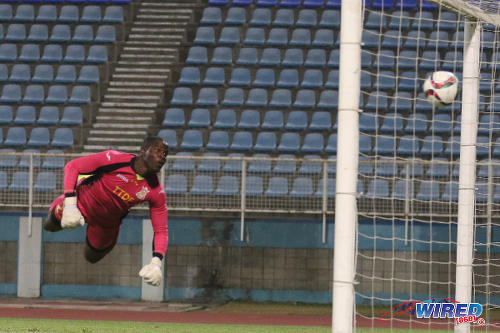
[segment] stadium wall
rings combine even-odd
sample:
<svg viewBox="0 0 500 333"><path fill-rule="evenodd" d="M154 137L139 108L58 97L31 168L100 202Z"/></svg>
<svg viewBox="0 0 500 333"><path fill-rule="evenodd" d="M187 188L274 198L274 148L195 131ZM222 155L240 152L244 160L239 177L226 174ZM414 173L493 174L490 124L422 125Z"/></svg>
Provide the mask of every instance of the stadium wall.
<svg viewBox="0 0 500 333"><path fill-rule="evenodd" d="M327 223L327 243L321 243L321 220L310 219L247 220L245 225L248 229L246 242L240 242L240 219L196 218L169 217L169 244L164 295L166 300L193 298L212 300L235 299L250 299L256 301L295 301L317 303L331 303L333 249L333 220ZM401 297L408 297L410 290L413 298L426 294L431 286L435 296L447 293L455 271L454 256L444 244L454 240L447 237L456 234L443 224L417 223L411 229L413 239L412 243L405 242L405 230L403 222L360 220L359 248L361 255L358 261L360 282L359 290L382 295L397 290ZM142 221L146 216L129 216L124 221L116 248L98 264L88 264L83 257L84 229L67 230L56 233L43 232L41 297L50 298L116 298L141 299L141 281L137 274L141 266ZM0 214L0 295L15 295L17 275L17 242L19 234L19 219L22 214ZM392 285L390 281L372 280L372 276L383 277L393 270L397 271L402 280L413 280L412 287L407 283ZM429 255L429 246L432 246L433 266L413 259ZM371 260L363 261L363 256L370 258L375 250L380 260L375 266ZM378 238L374 250L371 238L376 234ZM397 268L393 264L393 255L397 260ZM358 303L367 301L360 296Z"/></svg>

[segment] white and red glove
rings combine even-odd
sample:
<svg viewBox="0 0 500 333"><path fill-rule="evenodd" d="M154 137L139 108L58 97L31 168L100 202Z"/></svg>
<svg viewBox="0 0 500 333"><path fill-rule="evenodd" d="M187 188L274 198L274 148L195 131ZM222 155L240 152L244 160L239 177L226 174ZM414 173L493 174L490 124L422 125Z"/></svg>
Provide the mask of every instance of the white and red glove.
<svg viewBox="0 0 500 333"><path fill-rule="evenodd" d="M69 196L64 199L62 216L61 221L61 227L64 229L71 229L82 226L86 223L83 216L79 210L77 206L77 200L76 196Z"/></svg>
<svg viewBox="0 0 500 333"><path fill-rule="evenodd" d="M153 257L150 263L146 265L140 270L139 275L143 278L145 283L155 286L159 286L161 282L162 278L161 261L158 257Z"/></svg>

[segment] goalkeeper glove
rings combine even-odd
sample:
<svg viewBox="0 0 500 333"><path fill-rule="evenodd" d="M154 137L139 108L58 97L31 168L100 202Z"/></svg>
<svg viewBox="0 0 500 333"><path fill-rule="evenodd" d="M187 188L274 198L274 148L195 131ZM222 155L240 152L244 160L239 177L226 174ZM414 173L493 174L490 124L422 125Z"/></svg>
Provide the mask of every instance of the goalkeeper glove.
<svg viewBox="0 0 500 333"><path fill-rule="evenodd" d="M64 199L63 207L63 211L61 221L61 227L64 229L72 229L84 225L85 223L84 217L82 215L77 206L77 200L76 196L69 196Z"/></svg>
<svg viewBox="0 0 500 333"><path fill-rule="evenodd" d="M154 286L159 286L162 279L161 262L161 260L157 257L153 257L151 261L148 265L146 265L140 270L139 274L143 279L144 277L144 282Z"/></svg>

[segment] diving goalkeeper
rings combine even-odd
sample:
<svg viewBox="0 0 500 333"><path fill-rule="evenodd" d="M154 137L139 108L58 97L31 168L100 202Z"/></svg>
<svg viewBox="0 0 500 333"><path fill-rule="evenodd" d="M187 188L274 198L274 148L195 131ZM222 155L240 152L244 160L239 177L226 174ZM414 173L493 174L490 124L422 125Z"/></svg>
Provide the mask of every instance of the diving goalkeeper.
<svg viewBox="0 0 500 333"><path fill-rule="evenodd" d="M148 137L144 142L138 155L109 150L75 159L66 164L64 170L64 194L55 199L51 206L47 217L44 223L44 229L52 232L79 227L87 223L86 242L84 252L86 260L92 263L96 263L112 250L116 243L123 218L128 214L130 208L145 201L149 202L150 212L154 235L152 261L140 270L139 274L147 284L158 286L162 279L161 264L168 245L168 232L166 195L157 175L165 163L168 152L168 144L159 137Z"/></svg>

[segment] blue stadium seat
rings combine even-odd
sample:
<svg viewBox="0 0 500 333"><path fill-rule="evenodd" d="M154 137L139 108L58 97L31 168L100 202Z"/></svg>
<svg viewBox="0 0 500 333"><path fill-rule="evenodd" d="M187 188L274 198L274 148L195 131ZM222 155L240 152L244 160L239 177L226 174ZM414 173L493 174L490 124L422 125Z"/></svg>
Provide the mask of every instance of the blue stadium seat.
<svg viewBox="0 0 500 333"><path fill-rule="evenodd" d="M406 156L413 156L416 154L418 154L419 146L418 140L416 136L412 135L405 135L401 137L400 136L400 141L398 147L396 151L397 155Z"/></svg>
<svg viewBox="0 0 500 333"><path fill-rule="evenodd" d="M102 21L102 19L101 10L99 6L95 5L87 5L83 7L82 16L81 14L80 22L85 23L98 23Z"/></svg>
<svg viewBox="0 0 500 333"><path fill-rule="evenodd" d="M410 15L408 11L406 10L398 10L393 12L389 22L387 26L389 29L393 29L406 31L410 29Z"/></svg>
<svg viewBox="0 0 500 333"><path fill-rule="evenodd" d="M410 71L406 71L401 73L400 74L400 75L398 83L398 91L407 91L411 92L415 91L418 86L419 82L418 83L419 76L418 78L418 73Z"/></svg>
<svg viewBox="0 0 500 333"><path fill-rule="evenodd" d="M442 153L443 149L443 140L440 136L428 135L424 137L422 146L420 150L420 154L424 156L438 156Z"/></svg>
<svg viewBox="0 0 500 333"><path fill-rule="evenodd" d="M100 82L99 81L99 70L98 66L92 65L85 65L81 67L77 82L82 83L91 84Z"/></svg>
<svg viewBox="0 0 500 333"><path fill-rule="evenodd" d="M232 151L250 151L253 145L252 133L250 132L245 132L237 131L234 135L231 143L229 149Z"/></svg>
<svg viewBox="0 0 500 333"><path fill-rule="evenodd" d="M446 31L432 31L429 37L429 39L426 45L426 49L436 49L436 48L440 50L448 49L449 47L449 41L448 32Z"/></svg>
<svg viewBox="0 0 500 333"><path fill-rule="evenodd" d="M288 118L285 127L286 130L291 131L302 131L306 129L307 127L307 115L305 111L301 111L295 110L288 113Z"/></svg>
<svg viewBox="0 0 500 333"><path fill-rule="evenodd" d="M262 88L254 88L249 91L247 99L245 102L245 106L263 107L267 106L268 102L267 90Z"/></svg>
<svg viewBox="0 0 500 333"><path fill-rule="evenodd" d="M24 44L21 49L21 53L18 60L22 62L37 62L40 58L40 53L39 46L35 44Z"/></svg>
<svg viewBox="0 0 500 333"><path fill-rule="evenodd" d="M309 161L312 159L320 159L320 155L304 155L304 161L302 161L298 170L298 174L321 174L322 172L322 164L321 162L313 161Z"/></svg>
<svg viewBox="0 0 500 333"><path fill-rule="evenodd" d="M336 154L337 152L337 133L333 133L329 135L326 147L325 148L325 152L331 154Z"/></svg>
<svg viewBox="0 0 500 333"><path fill-rule="evenodd" d="M123 8L120 6L107 6L105 9L104 15L102 21L104 23L115 24L122 23L124 20Z"/></svg>
<svg viewBox="0 0 500 333"><path fill-rule="evenodd" d="M289 27L293 25L294 23L294 13L292 9L278 9L276 12L275 17L272 23L272 26L279 27Z"/></svg>
<svg viewBox="0 0 500 333"><path fill-rule="evenodd" d="M269 106L274 107L287 107L291 106L291 91L287 89L275 89L273 93Z"/></svg>
<svg viewBox="0 0 500 333"><path fill-rule="evenodd" d="M270 155L266 154L255 154L251 157L253 158L248 164L248 170L246 170L250 173L267 173L271 172L271 162L270 160L262 160L264 157L264 159L268 159Z"/></svg>
<svg viewBox="0 0 500 333"><path fill-rule="evenodd" d="M369 182L368 187L368 189L365 195L366 197L374 199L388 198L389 196L389 184L388 180L384 179L373 179Z"/></svg>
<svg viewBox="0 0 500 333"><path fill-rule="evenodd" d="M251 79L250 70L247 68L233 68L231 72L231 78L230 76L229 86L241 87L245 87L250 85Z"/></svg>
<svg viewBox="0 0 500 333"><path fill-rule="evenodd" d="M378 120L378 118L375 113L367 112L362 112L359 118L359 129L361 132L368 133L375 133L378 129L379 125Z"/></svg>
<svg viewBox="0 0 500 333"><path fill-rule="evenodd" d="M215 32L213 28L212 27L208 27L202 26L197 29L195 37L193 43L199 45L211 45L215 44Z"/></svg>
<svg viewBox="0 0 500 333"><path fill-rule="evenodd" d="M200 76L200 71L199 67L185 67L183 68L182 68L179 80L179 84L184 85L195 85L199 84L201 79Z"/></svg>
<svg viewBox="0 0 500 333"><path fill-rule="evenodd" d="M185 105L192 105L193 101L192 91L190 88L186 87L176 87L173 92L173 96L170 103L172 105L180 106Z"/></svg>
<svg viewBox="0 0 500 333"><path fill-rule="evenodd" d="M26 41L31 42L46 42L48 39L48 26L44 24L33 24L30 29L30 31Z"/></svg>
<svg viewBox="0 0 500 333"><path fill-rule="evenodd" d="M408 92L400 91L393 95L393 97L391 105L389 109L389 111L394 112L411 112L413 109L413 103L412 105L413 100L412 93Z"/></svg>
<svg viewBox="0 0 500 333"><path fill-rule="evenodd" d="M400 177L405 178L419 178L423 177L424 173L424 163L422 159L418 158L410 158L406 164L401 167Z"/></svg>
<svg viewBox="0 0 500 333"><path fill-rule="evenodd" d="M443 154L446 156L450 156L451 158L455 158L459 156L460 152L460 136L452 136L454 137L449 137L447 141L445 143L445 148Z"/></svg>
<svg viewBox="0 0 500 333"><path fill-rule="evenodd" d="M23 64L16 64L12 67L11 72L9 79L10 82L21 83L29 82L31 79L31 70L29 65Z"/></svg>
<svg viewBox="0 0 500 333"><path fill-rule="evenodd" d="M63 114L61 118L60 124L64 126L74 126L81 125L83 120L82 110L81 107L77 106L66 106L64 109Z"/></svg>
<svg viewBox="0 0 500 333"><path fill-rule="evenodd" d="M84 62L85 58L85 49L83 45L77 45L73 44L67 46L65 55L63 61L69 63L77 63Z"/></svg>
<svg viewBox="0 0 500 333"><path fill-rule="evenodd" d="M323 109L336 110L338 107L338 91L334 90L323 90L320 95L319 100L317 106L318 108Z"/></svg>
<svg viewBox="0 0 500 333"><path fill-rule="evenodd" d="M211 152L209 153L205 153L204 152L203 157L207 159L202 159L199 163L197 169L200 172L218 172L220 169L221 165L221 161L217 159L209 159L212 157L220 157L219 153L215 153Z"/></svg>
<svg viewBox="0 0 500 333"><path fill-rule="evenodd" d="M13 114L12 107L8 105L0 105L0 123L1 125L5 125L10 124L13 118ZM0 143L3 139L3 136L0 140Z"/></svg>
<svg viewBox="0 0 500 333"><path fill-rule="evenodd" d="M219 130L215 130L217 131L211 131L209 137L208 142L206 146L206 149L211 150L225 150L228 148L229 144L229 136L227 131Z"/></svg>
<svg viewBox="0 0 500 333"><path fill-rule="evenodd" d="M304 136L304 140L300 150L305 153L322 153L324 148L324 139L322 134L318 133L308 133Z"/></svg>
<svg viewBox="0 0 500 333"><path fill-rule="evenodd" d="M23 105L18 107L16 112L16 116L14 119L14 124L19 125L29 125L34 124L36 117L36 111L34 107L32 106Z"/></svg>
<svg viewBox="0 0 500 333"><path fill-rule="evenodd" d="M378 10L389 10L394 8L394 1L392 0L373 0L373 2L370 6L370 1L365 1L365 5L370 8Z"/></svg>
<svg viewBox="0 0 500 333"><path fill-rule="evenodd" d="M371 90L372 86L372 82L371 84L372 78L372 74L368 72L364 71L361 71L360 82L361 80L360 85L361 89L366 90ZM382 93L381 91L380 93Z"/></svg>
<svg viewBox="0 0 500 333"><path fill-rule="evenodd" d="M52 29L51 36L49 37L49 41L51 42L62 43L66 43L70 41L71 39L71 35L70 26L65 24L55 24Z"/></svg>
<svg viewBox="0 0 500 333"><path fill-rule="evenodd" d="M450 40L450 49L455 50L462 50L464 46L464 31L458 31L453 34L451 39Z"/></svg>
<svg viewBox="0 0 500 333"><path fill-rule="evenodd" d="M362 42L364 47L369 49L378 48L379 46L379 34L378 30L374 30L364 29L362 35Z"/></svg>
<svg viewBox="0 0 500 333"><path fill-rule="evenodd" d="M200 23L202 25L217 25L222 23L222 18L221 9L218 7L206 7L203 11Z"/></svg>
<svg viewBox="0 0 500 333"><path fill-rule="evenodd" d="M240 51L238 59L236 60L236 64L239 65L256 65L259 59L258 58L258 53L256 48L241 48Z"/></svg>
<svg viewBox="0 0 500 333"><path fill-rule="evenodd" d="M202 133L198 130L187 130L183 133L183 137L182 142L180 146L181 149L190 150L197 150L202 148L203 146L203 142Z"/></svg>
<svg viewBox="0 0 500 333"><path fill-rule="evenodd" d="M261 196L263 192L263 186L262 177L258 176L248 176L246 179L246 196Z"/></svg>
<svg viewBox="0 0 500 333"><path fill-rule="evenodd" d="M299 151L300 147L300 136L298 133L292 132L284 132L281 137L279 147L278 145L277 150L280 152L290 152L295 153Z"/></svg>
<svg viewBox="0 0 500 333"><path fill-rule="evenodd" d="M268 39L266 41L266 45L271 46L276 46L283 47L287 45L288 41L288 30L283 28L272 28L269 33Z"/></svg>
<svg viewBox="0 0 500 333"><path fill-rule="evenodd" d="M216 47L214 50L210 63L214 65L231 65L232 63L232 49L228 47Z"/></svg>
<svg viewBox="0 0 500 333"><path fill-rule="evenodd" d="M191 113L191 117L188 123L188 127L197 128L202 128L210 126L210 113L208 109L202 108L194 108Z"/></svg>
<svg viewBox="0 0 500 333"><path fill-rule="evenodd" d="M418 112L423 112L421 113L428 112L432 112L433 110L433 106L428 102L427 101L424 93L422 92L423 93L419 93L415 99L415 110Z"/></svg>
<svg viewBox="0 0 500 333"><path fill-rule="evenodd" d="M322 8L324 5L324 0L304 0L302 5L306 8Z"/></svg>
<svg viewBox="0 0 500 333"><path fill-rule="evenodd" d="M235 128L236 124L236 114L234 110L230 109L220 109L217 113L216 119L214 124L213 125L214 128L227 129L231 129Z"/></svg>
<svg viewBox="0 0 500 333"><path fill-rule="evenodd" d="M214 190L213 187L213 181L212 176L206 175L196 175L193 180L193 184L190 190L190 193L194 195L207 195L212 194Z"/></svg>
<svg viewBox="0 0 500 333"><path fill-rule="evenodd" d="M440 198L440 193L439 184L440 183L432 181L424 180L420 182L420 186L417 194L416 195L416 199L418 200L429 201L438 201Z"/></svg>
<svg viewBox="0 0 500 333"><path fill-rule="evenodd" d="M326 194L327 198L335 198L336 186L336 180L333 178L329 178L327 179L326 188ZM318 182L317 186L317 190L314 195L314 196L318 198L322 198L323 196L323 190L324 188L323 179L319 179Z"/></svg>
<svg viewBox="0 0 500 333"><path fill-rule="evenodd" d="M0 98L0 102L9 103L17 103L21 101L21 88L19 85L15 84L7 84L3 86L2 90L2 94Z"/></svg>
<svg viewBox="0 0 500 333"><path fill-rule="evenodd" d="M368 12L367 13L367 17L363 27L366 29L373 29L377 30L386 28L387 24L387 16L378 11L370 11Z"/></svg>
<svg viewBox="0 0 500 333"><path fill-rule="evenodd" d="M313 90L305 89L301 89L296 92L298 93L297 94L293 106L297 108L311 108L315 107L316 103L315 91Z"/></svg>
<svg viewBox="0 0 500 333"><path fill-rule="evenodd" d="M12 20L13 15L12 6L9 4L0 4L0 22L7 22Z"/></svg>
<svg viewBox="0 0 500 333"><path fill-rule="evenodd" d="M480 178L488 178L489 176L489 165L491 164L495 164L499 162L499 160L495 158L491 159L486 158L488 159L479 160L480 163L478 167L477 177ZM499 168L495 168L493 167L491 171L492 173L491 175L496 178L500 176L500 170Z"/></svg>
<svg viewBox="0 0 500 333"><path fill-rule="evenodd" d="M418 65L419 69L427 70L428 71L437 69L441 67L441 60L439 54L436 53L434 49L429 49L431 50L426 50L422 53L421 58Z"/></svg>
<svg viewBox="0 0 500 333"><path fill-rule="evenodd" d="M439 18L437 21L437 25L436 29L442 31L456 31L457 29L457 16L455 13L443 10L440 14Z"/></svg>
<svg viewBox="0 0 500 333"><path fill-rule="evenodd" d="M55 79L54 80L55 82L60 83L72 83L76 81L76 71L75 66L71 65L62 65L58 67L58 69L57 74Z"/></svg>
<svg viewBox="0 0 500 333"><path fill-rule="evenodd" d="M389 113L388 113L383 116L383 121L380 130L383 133L394 133L401 132L403 129L403 118L401 114L399 113L395 113L391 112Z"/></svg>
<svg viewBox="0 0 500 333"><path fill-rule="evenodd" d="M311 9L303 9L299 11L299 13L298 18L296 24L295 22L295 26L300 27L315 27L317 24L317 15L315 10Z"/></svg>
<svg viewBox="0 0 500 333"><path fill-rule="evenodd" d="M209 0L208 3L209 6L224 6L230 3L230 1L228 0Z"/></svg>
<svg viewBox="0 0 500 333"><path fill-rule="evenodd" d="M53 81L54 80L54 76L53 67L50 65L42 64L35 66L35 70L32 78L31 81L35 83L49 83Z"/></svg>
<svg viewBox="0 0 500 333"><path fill-rule="evenodd" d="M280 49L274 48L265 48L262 52L262 53L261 57L259 61L259 65L264 66L278 66L281 62L281 58Z"/></svg>
<svg viewBox="0 0 500 333"><path fill-rule="evenodd" d="M396 0L396 3L395 8L397 9L408 10L412 10L417 8L417 0Z"/></svg>
<svg viewBox="0 0 500 333"><path fill-rule="evenodd" d="M51 106L43 106L40 111L40 114L38 119L37 122L38 125L42 125L51 126L56 125L59 121L59 111L57 107Z"/></svg>
<svg viewBox="0 0 500 333"><path fill-rule="evenodd" d="M395 153L396 149L396 141L395 137L391 136L378 135L375 139L375 146L373 152L377 155L392 155Z"/></svg>
<svg viewBox="0 0 500 333"><path fill-rule="evenodd" d="M177 149L178 143L177 136L175 130L169 129L162 129L158 132L158 136L168 143L169 147L169 149L173 149L173 150Z"/></svg>
<svg viewBox="0 0 500 333"><path fill-rule="evenodd" d="M8 79L8 68L6 64L0 64L0 81L7 81Z"/></svg>
<svg viewBox="0 0 500 333"><path fill-rule="evenodd" d="M218 44L221 45L235 45L240 43L240 32L239 28L235 27L223 27L220 33L219 39L218 40Z"/></svg>
<svg viewBox="0 0 500 333"><path fill-rule="evenodd" d="M435 114L432 120L429 130L430 133L437 134L447 134L452 132L453 125L452 124L452 120L450 114L444 113L438 113L440 114Z"/></svg>
<svg viewBox="0 0 500 333"><path fill-rule="evenodd" d="M221 103L222 106L240 106L244 104L244 94L243 89L239 88L235 88L233 87L225 90L225 94L223 99Z"/></svg>
<svg viewBox="0 0 500 333"><path fill-rule="evenodd" d="M492 142L490 141L489 136L486 136L478 135L476 141L477 139L477 142L476 155L481 158L490 155L491 145L492 147Z"/></svg>
<svg viewBox="0 0 500 333"><path fill-rule="evenodd" d="M307 47L311 45L311 34L309 29L305 29L300 28L292 30L291 40L287 44L291 46L303 47Z"/></svg>
<svg viewBox="0 0 500 333"><path fill-rule="evenodd" d="M171 170L175 172L190 172L194 171L195 167L195 162L193 159L189 158L176 158L173 163L171 167ZM175 155L177 157L191 157L194 155L190 152L180 152Z"/></svg>
<svg viewBox="0 0 500 333"><path fill-rule="evenodd" d="M9 24L4 39L7 42L20 42L25 40L26 38L26 32L25 25L23 24Z"/></svg>
<svg viewBox="0 0 500 333"><path fill-rule="evenodd" d="M282 7L286 7L291 8L298 7L301 5L302 1L303 0L280 0L279 6Z"/></svg>
<svg viewBox="0 0 500 333"><path fill-rule="evenodd" d="M64 148L72 146L74 142L73 137L73 132L71 129L67 128L56 128L51 142L51 146L54 147L59 147Z"/></svg>
<svg viewBox="0 0 500 333"><path fill-rule="evenodd" d="M450 173L449 160L446 158L435 158L433 159L432 159L430 164L427 169L426 176L430 178L444 178L449 177Z"/></svg>
<svg viewBox="0 0 500 333"><path fill-rule="evenodd" d="M226 18L224 22L225 25L242 25L246 23L246 8L232 7L228 10Z"/></svg>
<svg viewBox="0 0 500 333"><path fill-rule="evenodd" d="M458 202L458 191L459 187L458 186L458 182L453 181L451 182L447 182L443 191L443 193L441 197L441 200L447 202Z"/></svg>
<svg viewBox="0 0 500 333"><path fill-rule="evenodd" d="M396 79L395 75L393 71L380 71L376 78L375 83L373 88L376 90L388 91L389 90L395 90L396 86Z"/></svg>
<svg viewBox="0 0 500 333"><path fill-rule="evenodd" d="M95 37L93 41L96 43L112 43L116 41L116 30L114 26L112 25L100 25L97 29L97 31Z"/></svg>
<svg viewBox="0 0 500 333"><path fill-rule="evenodd" d="M414 18L412 21L410 28L412 30L418 30L429 31L434 30L434 24L435 20L432 12L428 11L417 11L415 14Z"/></svg>
<svg viewBox="0 0 500 333"><path fill-rule="evenodd" d="M166 180L165 191L168 195L183 194L187 194L187 180L185 175L181 174L172 174L168 176Z"/></svg>
<svg viewBox="0 0 500 333"><path fill-rule="evenodd" d="M482 135L487 135L491 132L496 133L499 129L500 131L500 116L496 114L485 114L480 116L478 127L478 133Z"/></svg>
<svg viewBox="0 0 500 333"><path fill-rule="evenodd" d="M49 145L50 137L49 131L47 127L36 127L31 130L30 137L27 143L28 146L35 147L45 147Z"/></svg>
<svg viewBox="0 0 500 333"><path fill-rule="evenodd" d="M264 194L269 197L282 197L287 195L288 193L288 181L286 178L282 177L272 177L269 181L268 187L267 188Z"/></svg>
<svg viewBox="0 0 500 333"><path fill-rule="evenodd" d="M304 73L304 75L300 85L301 88L319 88L323 86L323 78L322 71L318 69L307 69Z"/></svg>
<svg viewBox="0 0 500 333"><path fill-rule="evenodd" d="M60 62L62 59L62 49L60 45L53 44L49 44L44 46L43 54L40 60L43 62L53 63L54 62Z"/></svg>
<svg viewBox="0 0 500 333"><path fill-rule="evenodd" d="M252 17L249 22L249 26L261 26L263 27L272 25L271 24L271 10L268 8L256 8L253 12Z"/></svg>
<svg viewBox="0 0 500 333"><path fill-rule="evenodd" d="M340 27L340 11L338 10L333 10L329 9L327 10L323 10L323 11L318 27L323 28L328 28L335 29Z"/></svg>
<svg viewBox="0 0 500 333"><path fill-rule="evenodd" d="M164 127L183 127L185 124L185 119L184 112L182 109L178 108L170 108L166 110L164 119L162 125Z"/></svg>
<svg viewBox="0 0 500 333"><path fill-rule="evenodd" d="M279 130L284 128L283 112L281 111L273 110L271 111L266 111L261 127L263 128L261 129Z"/></svg>
<svg viewBox="0 0 500 333"><path fill-rule="evenodd" d="M395 180L397 181L393 184L392 197L393 199L404 200L410 200L414 198L413 186L413 182L408 181L404 180Z"/></svg>
<svg viewBox="0 0 500 333"><path fill-rule="evenodd" d="M13 173L10 185L9 184L8 190L13 191L27 191L29 188L29 173L25 171L17 171Z"/></svg>
<svg viewBox="0 0 500 333"><path fill-rule="evenodd" d="M253 150L255 151L266 152L271 152L275 150L277 145L276 133L272 132L259 132L257 135L255 145L253 146Z"/></svg>
<svg viewBox="0 0 500 333"><path fill-rule="evenodd" d="M306 198L311 197L314 193L312 180L310 178L306 177L299 177L295 179L292 185L292 189L290 192L290 196L296 198Z"/></svg>
<svg viewBox="0 0 500 333"><path fill-rule="evenodd" d="M296 169L296 164L295 155L291 154L281 154L280 156L279 154L279 159L276 163L273 169L273 173L282 174L291 174L295 173Z"/></svg>
<svg viewBox="0 0 500 333"><path fill-rule="evenodd" d="M382 43L381 45L382 49L397 49L401 48L402 44L402 39L399 33L399 30L388 30L384 33Z"/></svg>
<svg viewBox="0 0 500 333"><path fill-rule="evenodd" d="M7 189L8 185L7 177L7 173L4 171L0 171L0 190L3 190Z"/></svg>
<svg viewBox="0 0 500 333"><path fill-rule="evenodd" d="M282 88L290 88L297 87L299 84L299 78L298 71L295 69L283 69L280 73L279 79L277 83L277 87Z"/></svg>
<svg viewBox="0 0 500 333"><path fill-rule="evenodd" d="M232 3L233 6L239 6L246 7L252 4L253 2L253 0L233 0Z"/></svg>
<svg viewBox="0 0 500 333"><path fill-rule="evenodd" d="M23 102L26 103L34 103L38 104L44 102L45 96L44 88L43 85L28 85L25 90L23 98Z"/></svg>
<svg viewBox="0 0 500 333"><path fill-rule="evenodd" d="M14 155L1 155L0 158L0 168L5 169L15 168L18 164L18 157ZM15 149L11 148L2 148L1 150L0 148L0 153L15 153L16 151Z"/></svg>
<svg viewBox="0 0 500 333"><path fill-rule="evenodd" d="M4 146L10 146L17 147L24 146L26 143L26 131L24 127L9 127L6 137L3 143Z"/></svg>
<svg viewBox="0 0 500 333"><path fill-rule="evenodd" d="M420 49L424 48L426 43L427 37L425 32L421 30L410 30L406 36L406 38L404 42L403 43L403 48L409 50Z"/></svg>
<svg viewBox="0 0 500 333"><path fill-rule="evenodd" d="M397 67L401 70L414 70L416 67L418 62L417 61L418 56L415 50L402 50L399 54L399 56L397 60Z"/></svg>
<svg viewBox="0 0 500 333"><path fill-rule="evenodd" d="M239 192L239 182L237 177L233 176L225 176L220 176L217 187L214 193L216 195L221 195L226 196L237 195Z"/></svg>
<svg viewBox="0 0 500 333"><path fill-rule="evenodd" d="M186 60L186 64L193 65L206 64L208 61L207 51L206 47L196 46L194 46L189 49L188 56Z"/></svg>
<svg viewBox="0 0 500 333"><path fill-rule="evenodd" d="M79 11L77 6L73 5L65 5L61 7L59 16L58 21L62 23L75 23L79 21Z"/></svg>
<svg viewBox="0 0 500 333"><path fill-rule="evenodd" d="M273 69L265 68L259 68L255 74L255 78L252 84L253 86L266 88L273 87L275 84L275 76L274 71Z"/></svg>
<svg viewBox="0 0 500 333"><path fill-rule="evenodd" d="M373 67L380 69L390 69L394 68L395 62L395 56L393 51L391 50L381 50L381 51L377 53L375 59L373 63Z"/></svg>
<svg viewBox="0 0 500 333"><path fill-rule="evenodd" d="M256 129L260 127L260 115L258 111L254 110L244 110L241 114L240 120L238 124L238 128L243 129Z"/></svg>
<svg viewBox="0 0 500 333"><path fill-rule="evenodd" d="M302 66L302 65L304 61L303 55L303 51L301 49L291 48L287 48L285 52L284 58L281 64L286 67L297 67Z"/></svg>
<svg viewBox="0 0 500 333"><path fill-rule="evenodd" d="M316 111L312 114L311 121L311 122L309 126L309 130L318 131L327 131L331 129L332 127L332 123L331 114L330 112L322 111Z"/></svg>
<svg viewBox="0 0 500 333"><path fill-rule="evenodd" d="M67 91L67 87L64 85L53 85L49 87L49 88L47 96L45 100L45 103L54 104L65 104L68 98Z"/></svg>
<svg viewBox="0 0 500 333"><path fill-rule="evenodd" d="M217 86L224 85L225 83L225 75L224 68L218 67L208 67L205 73L205 77L203 81L203 85Z"/></svg>
<svg viewBox="0 0 500 333"><path fill-rule="evenodd" d="M325 66L326 62L326 54L324 49L310 49L307 54L306 61L305 59L304 66L309 67L321 67Z"/></svg>

